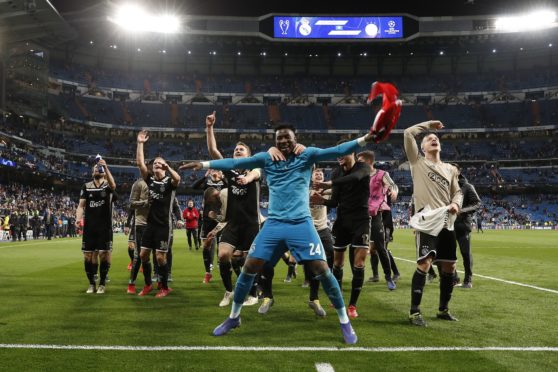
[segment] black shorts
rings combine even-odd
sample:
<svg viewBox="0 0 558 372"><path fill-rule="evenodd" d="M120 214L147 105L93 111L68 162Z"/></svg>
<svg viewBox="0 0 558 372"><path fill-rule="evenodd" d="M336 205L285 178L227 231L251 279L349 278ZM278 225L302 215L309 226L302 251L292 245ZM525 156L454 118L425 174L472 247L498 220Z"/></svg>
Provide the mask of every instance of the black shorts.
<svg viewBox="0 0 558 372"><path fill-rule="evenodd" d="M130 235L134 234L136 247L137 250L140 250L142 245L143 239L143 235L147 227L146 225L136 225L133 230L133 234L131 231Z"/></svg>
<svg viewBox="0 0 558 372"><path fill-rule="evenodd" d="M378 244L383 245L385 244L385 233L383 221L383 217L382 212L378 212L378 214L374 216L371 216L370 231L370 235L371 241L378 245Z"/></svg>
<svg viewBox="0 0 558 372"><path fill-rule="evenodd" d="M329 252L332 253L334 249L333 246L333 238L331 232L329 228L327 228L317 231L321 241L323 247L325 252Z"/></svg>
<svg viewBox="0 0 558 372"><path fill-rule="evenodd" d="M163 252L167 252L169 248L170 242L172 236L171 231L171 227L167 226L161 226L147 225L143 234L141 244L141 248L144 248Z"/></svg>
<svg viewBox="0 0 558 372"><path fill-rule="evenodd" d="M86 252L107 251L111 252L112 250L113 241L112 234L101 233L97 233L91 232L83 235L81 251Z"/></svg>
<svg viewBox="0 0 558 372"><path fill-rule="evenodd" d="M457 262L456 249L457 246L456 241L455 232L444 229L436 236L429 235L425 233L419 232L416 233L417 262L431 256L435 257L433 262Z"/></svg>
<svg viewBox="0 0 558 372"><path fill-rule="evenodd" d="M238 224L233 221L231 221L223 228L220 243L224 243L228 244L234 248L235 250L248 251L251 245L254 240L260 229L259 224Z"/></svg>
<svg viewBox="0 0 558 372"><path fill-rule="evenodd" d="M217 221L209 219L204 219L203 221L201 238L204 239L205 239L210 232L218 225Z"/></svg>
<svg viewBox="0 0 558 372"><path fill-rule="evenodd" d="M334 238L334 249L337 250L344 251L348 245L350 245L355 248L369 248L369 240L370 218L367 218L358 220L346 219L337 219L333 225L332 234Z"/></svg>

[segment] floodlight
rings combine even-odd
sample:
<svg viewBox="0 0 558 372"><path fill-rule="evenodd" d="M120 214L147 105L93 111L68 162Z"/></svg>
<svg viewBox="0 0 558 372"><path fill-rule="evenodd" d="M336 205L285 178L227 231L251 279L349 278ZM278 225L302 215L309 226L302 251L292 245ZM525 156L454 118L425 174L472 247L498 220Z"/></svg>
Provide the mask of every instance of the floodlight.
<svg viewBox="0 0 558 372"><path fill-rule="evenodd" d="M541 11L536 11L522 15L501 17L496 19L495 24L496 29L509 32L515 32L539 30L552 27L556 25L556 13L548 10L539 10Z"/></svg>
<svg viewBox="0 0 558 372"><path fill-rule="evenodd" d="M114 16L109 16L108 20L128 31L143 32L170 33L176 33L180 31L180 21L178 17L173 15L165 14L154 15L150 14L144 9L136 5L130 4L125 4L118 8Z"/></svg>

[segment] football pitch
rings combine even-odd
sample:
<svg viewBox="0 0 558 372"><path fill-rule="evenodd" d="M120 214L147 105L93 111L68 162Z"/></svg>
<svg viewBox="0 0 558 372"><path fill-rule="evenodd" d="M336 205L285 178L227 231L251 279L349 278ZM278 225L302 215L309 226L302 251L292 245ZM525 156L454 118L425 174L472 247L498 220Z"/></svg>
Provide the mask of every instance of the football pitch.
<svg viewBox="0 0 558 372"><path fill-rule="evenodd" d="M300 287L303 281L302 267L297 269L298 277L291 283L283 283L287 268L281 260L278 265L274 281L275 304L266 315L257 314L258 305L243 308L241 327L222 337L211 336L211 330L228 316L230 308L217 307L224 292L217 269L210 284L202 284L204 271L201 251L189 251L183 230L175 231L172 292L167 298L141 297L126 294L128 258L126 240L122 233L115 235L113 258L106 295L84 294L87 287L79 239L0 243L0 297L0 371L81 370L107 371L176 370L209 371L401 371L409 370L454 371L556 371L558 359L558 231L487 231L483 234L472 233L474 272L473 289L455 288L450 308L459 321L449 322L435 319L439 290L437 281L426 285L422 308L428 328L410 326L407 319L410 300L410 280L415 269L413 236L410 230L398 230L390 247L401 272L397 290L390 292L383 281L365 284L358 303L359 317L352 322L359 339L354 347L344 346L336 314L322 290L319 297L328 314L325 318L317 318L308 306L308 289ZM345 265L344 296L347 302L350 293L351 273ZM138 289L144 284L141 272L138 277ZM365 278L370 276L369 261Z"/></svg>

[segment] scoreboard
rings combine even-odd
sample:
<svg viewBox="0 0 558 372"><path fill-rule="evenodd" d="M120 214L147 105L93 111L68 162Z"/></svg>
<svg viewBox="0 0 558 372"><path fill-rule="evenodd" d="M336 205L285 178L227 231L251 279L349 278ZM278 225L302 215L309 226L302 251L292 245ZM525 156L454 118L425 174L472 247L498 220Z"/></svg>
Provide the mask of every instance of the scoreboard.
<svg viewBox="0 0 558 372"><path fill-rule="evenodd" d="M351 16L273 16L273 37L277 39L320 39L324 40L331 39L404 39L404 24L403 17L399 16L365 16L361 17Z"/></svg>

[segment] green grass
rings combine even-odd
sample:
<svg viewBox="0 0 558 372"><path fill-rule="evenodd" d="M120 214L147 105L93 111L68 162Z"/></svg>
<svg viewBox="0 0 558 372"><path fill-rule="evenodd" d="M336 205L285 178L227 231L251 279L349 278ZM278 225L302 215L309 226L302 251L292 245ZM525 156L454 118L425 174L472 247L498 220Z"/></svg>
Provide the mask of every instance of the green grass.
<svg viewBox="0 0 558 372"><path fill-rule="evenodd" d="M112 267L106 295L85 295L86 283L79 240L75 239L0 244L0 343L9 344L224 346L289 346L344 347L334 311L326 306L328 317L318 320L307 306L307 289L301 288L301 276L290 284L282 282L287 269L280 261L274 283L275 304L266 316L258 315L256 306L243 308L241 328L224 337L211 337L211 330L227 316L229 310L217 306L224 291L217 271L210 285L202 285L203 269L201 252L187 250L183 231L178 231L174 249L173 291L169 297L160 299L129 296L125 292L128 279L126 241L122 235L116 236ZM402 276L396 291L389 292L384 283L366 283L359 301L359 318L352 322L359 337L358 347L420 347L453 346L492 347L558 347L558 328L557 324L558 294L476 277L473 290L455 289L450 309L461 321L454 323L435 320L438 298L438 284L427 284L422 306L429 327L423 329L411 327L407 322L410 293L410 279L415 267L411 262L397 260ZM558 360L558 351L454 351L380 352L350 351L343 352L303 351L118 351L0 349L0 370L142 370L313 371L315 363L328 362L338 371L375 370L482 370L486 371L515 370L555 370ZM475 273L558 291L558 231L488 231L472 237ZM397 231L391 247L395 256L410 260L414 259L413 237L410 231ZM345 299L350 294L350 270L345 271ZM322 303L328 305L326 295L320 292Z"/></svg>

